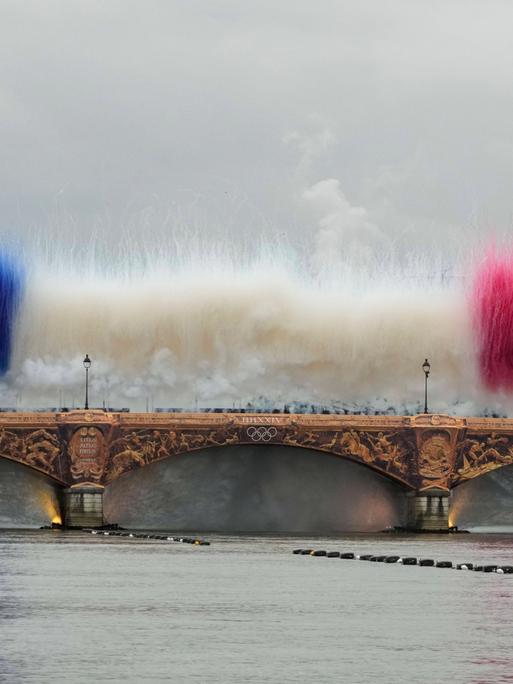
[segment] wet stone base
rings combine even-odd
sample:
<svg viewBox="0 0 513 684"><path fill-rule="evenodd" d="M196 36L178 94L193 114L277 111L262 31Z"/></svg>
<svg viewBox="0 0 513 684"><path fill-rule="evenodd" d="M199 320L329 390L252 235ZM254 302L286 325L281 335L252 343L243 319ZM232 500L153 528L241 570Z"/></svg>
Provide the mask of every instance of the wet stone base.
<svg viewBox="0 0 513 684"><path fill-rule="evenodd" d="M449 527L449 504L450 498L447 492L433 490L428 493L410 493L407 495L408 507L408 514L407 529L412 531L431 532L448 531Z"/></svg>
<svg viewBox="0 0 513 684"><path fill-rule="evenodd" d="M104 525L103 512L103 489L90 487L77 489L73 488L64 490L65 500L65 526L69 528L100 527Z"/></svg>

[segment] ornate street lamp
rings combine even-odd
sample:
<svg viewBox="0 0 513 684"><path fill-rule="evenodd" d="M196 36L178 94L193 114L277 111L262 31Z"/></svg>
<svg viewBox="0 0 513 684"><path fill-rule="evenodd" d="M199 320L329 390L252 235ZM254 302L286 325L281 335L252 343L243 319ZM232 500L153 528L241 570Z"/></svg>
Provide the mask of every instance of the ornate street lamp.
<svg viewBox="0 0 513 684"><path fill-rule="evenodd" d="M88 400L88 373L91 366L91 361L87 353L86 355L83 362L83 363L86 373L85 397L85 409L87 410L89 409Z"/></svg>
<svg viewBox="0 0 513 684"><path fill-rule="evenodd" d="M424 372L425 376L425 398L424 413L427 414L428 412L428 379L430 372L431 366L427 358L426 358L422 368Z"/></svg>

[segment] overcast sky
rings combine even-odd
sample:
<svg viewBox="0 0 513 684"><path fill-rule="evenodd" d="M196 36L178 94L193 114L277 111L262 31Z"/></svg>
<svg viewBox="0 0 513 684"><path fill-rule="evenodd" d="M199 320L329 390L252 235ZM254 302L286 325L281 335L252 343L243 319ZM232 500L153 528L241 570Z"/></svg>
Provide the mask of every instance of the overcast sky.
<svg viewBox="0 0 513 684"><path fill-rule="evenodd" d="M276 235L293 244L316 240L316 255L321 260L328 233L337 233L336 240L392 242L420 249L435 244L438 250L464 236L511 230L513 212L513 3L508 1L292 0L88 0L38 1L0 0L0 221L2 230L32 239L62 230L86 242L91 234L112 243L129 230L171 234L198 232L209 240Z"/></svg>

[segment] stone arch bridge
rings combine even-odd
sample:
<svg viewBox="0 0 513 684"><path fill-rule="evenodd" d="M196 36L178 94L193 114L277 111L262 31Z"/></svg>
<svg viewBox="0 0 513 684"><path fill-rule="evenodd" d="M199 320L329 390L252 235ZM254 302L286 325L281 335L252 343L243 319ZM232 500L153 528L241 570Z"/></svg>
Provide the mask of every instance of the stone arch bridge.
<svg viewBox="0 0 513 684"><path fill-rule="evenodd" d="M115 413L94 410L60 413L0 413L0 456L21 463L54 479L63 486L65 493L63 516L68 525L100 525L103 521L102 493L104 487L125 473L163 459L211 447L235 445L281 445L324 452L358 463L402 484L409 497L409 518L412 528L448 526L448 497L450 490L465 481L513 463L513 419L463 418L434 414L411 416L395 416L211 413Z"/></svg>

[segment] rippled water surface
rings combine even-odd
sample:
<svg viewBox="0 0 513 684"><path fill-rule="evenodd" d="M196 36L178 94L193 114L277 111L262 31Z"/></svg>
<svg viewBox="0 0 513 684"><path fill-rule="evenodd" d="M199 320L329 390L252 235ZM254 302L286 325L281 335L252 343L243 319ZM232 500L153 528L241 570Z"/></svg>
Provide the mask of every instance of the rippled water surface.
<svg viewBox="0 0 513 684"><path fill-rule="evenodd" d="M0 679L7 682L46 682L151 681L235 683L246 682L346 682L352 684L375 682L513 682L513 576L391 565L291 555L297 547L431 557L438 560L494 562L513 565L513 536L488 534L441 537L350 536L326 538L211 536L212 546L198 547L161 541L92 536L81 532L0 531Z"/></svg>

